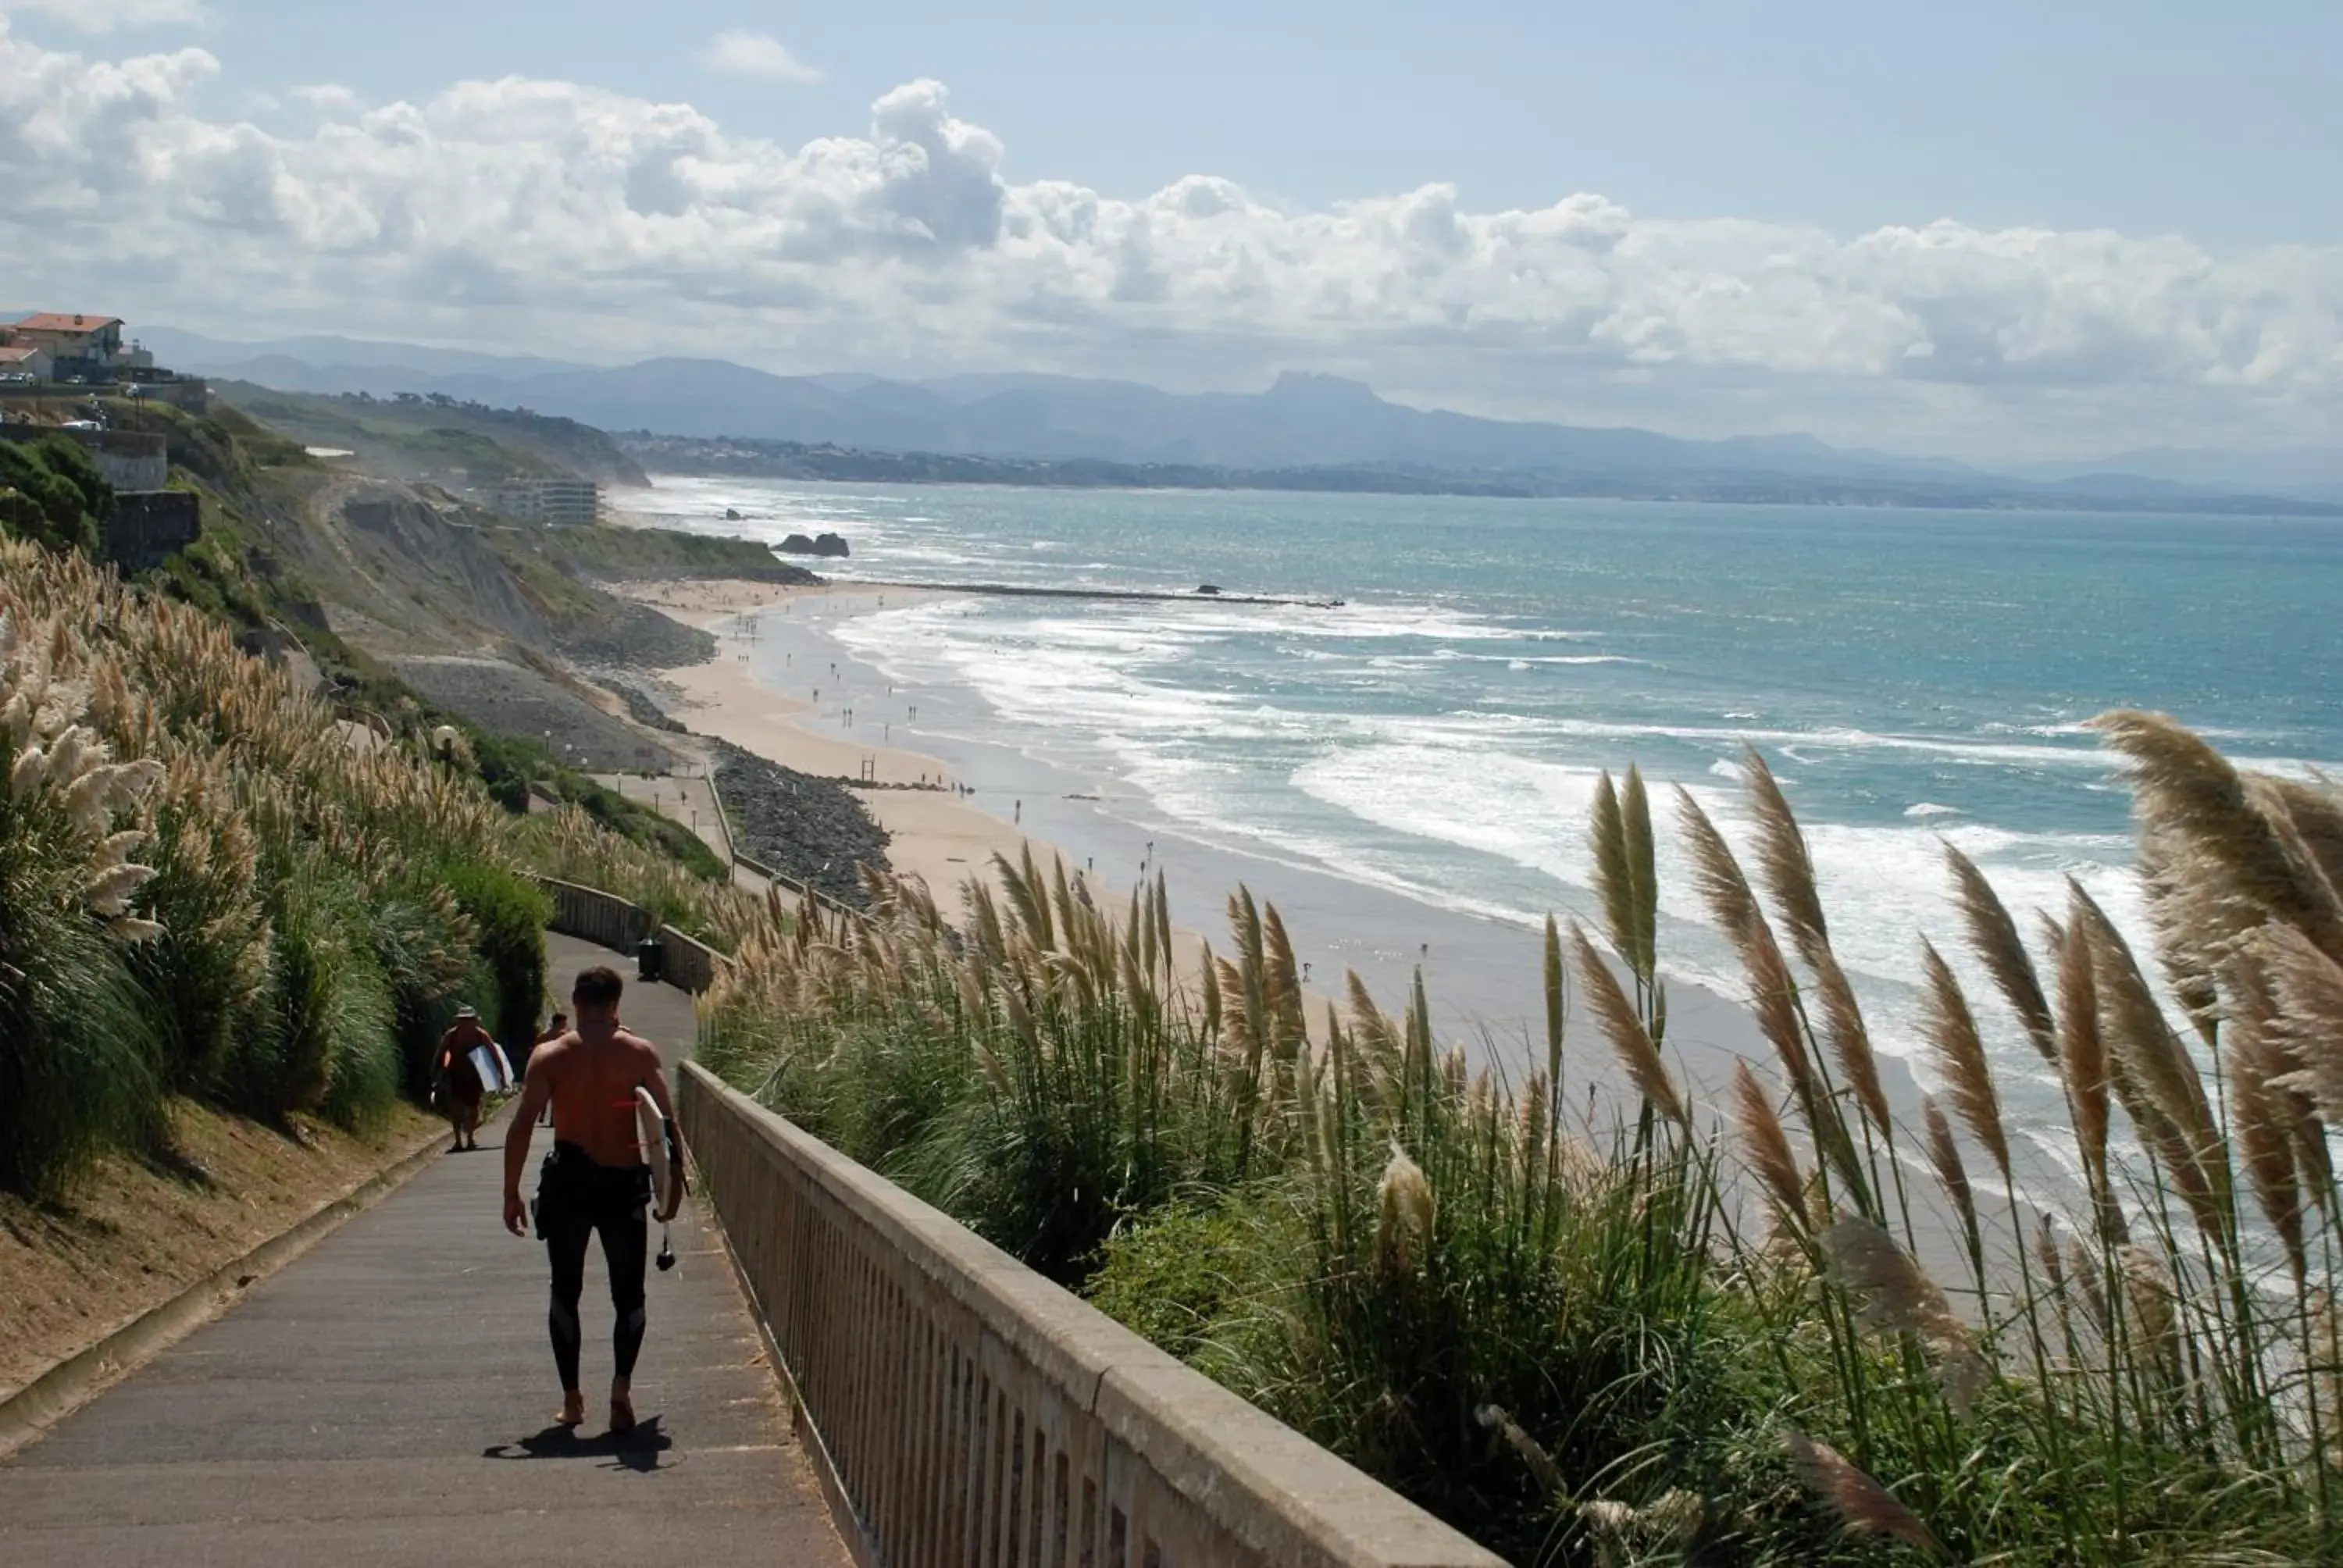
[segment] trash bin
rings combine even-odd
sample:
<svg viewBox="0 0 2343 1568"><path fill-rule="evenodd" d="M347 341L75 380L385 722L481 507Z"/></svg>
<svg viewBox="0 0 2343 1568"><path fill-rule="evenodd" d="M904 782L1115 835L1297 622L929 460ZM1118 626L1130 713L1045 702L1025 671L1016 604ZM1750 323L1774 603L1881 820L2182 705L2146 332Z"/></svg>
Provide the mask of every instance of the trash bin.
<svg viewBox="0 0 2343 1568"><path fill-rule="evenodd" d="M663 972L663 947L656 935L647 935L637 943L635 951L638 964L638 977L640 981L656 983L661 980Z"/></svg>

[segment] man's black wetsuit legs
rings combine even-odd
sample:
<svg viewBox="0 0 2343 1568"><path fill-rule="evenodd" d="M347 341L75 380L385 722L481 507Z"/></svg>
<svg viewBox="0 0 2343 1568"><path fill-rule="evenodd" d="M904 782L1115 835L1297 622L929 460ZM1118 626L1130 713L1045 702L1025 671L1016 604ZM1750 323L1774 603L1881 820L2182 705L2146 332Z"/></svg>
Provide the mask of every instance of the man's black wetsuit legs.
<svg viewBox="0 0 2343 1568"><path fill-rule="evenodd" d="M578 1314L587 1249L591 1237L600 1237L614 1310L614 1371L619 1380L630 1379L646 1330L645 1291L648 1226L644 1191L648 1171L616 1171L593 1165L558 1145L540 1182L538 1224L548 1247L552 1278L548 1325L557 1366L565 1392L578 1392L582 1333Z"/></svg>
<svg viewBox="0 0 2343 1568"><path fill-rule="evenodd" d="M565 1393L579 1390L580 1325L578 1314L582 1290L585 1252L592 1223L583 1216L566 1215L543 1221L551 1268L551 1298L548 1324L557 1367Z"/></svg>
<svg viewBox="0 0 2343 1568"><path fill-rule="evenodd" d="M608 1279L615 1320L613 1340L615 1377L629 1381L646 1332L645 1289L648 1222L645 1211L638 1205L622 1214L607 1214L598 1222Z"/></svg>

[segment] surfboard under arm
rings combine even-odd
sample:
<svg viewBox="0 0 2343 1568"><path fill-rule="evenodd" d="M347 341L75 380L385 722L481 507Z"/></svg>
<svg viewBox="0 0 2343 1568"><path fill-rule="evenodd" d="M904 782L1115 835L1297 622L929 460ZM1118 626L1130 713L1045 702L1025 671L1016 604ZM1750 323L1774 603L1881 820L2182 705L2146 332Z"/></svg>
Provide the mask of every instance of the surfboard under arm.
<svg viewBox="0 0 2343 1568"><path fill-rule="evenodd" d="M636 1091L639 1139L644 1159L650 1170L655 1209L663 1213L671 1203L674 1170L670 1152L673 1147L670 1127L648 1090L640 1087Z"/></svg>

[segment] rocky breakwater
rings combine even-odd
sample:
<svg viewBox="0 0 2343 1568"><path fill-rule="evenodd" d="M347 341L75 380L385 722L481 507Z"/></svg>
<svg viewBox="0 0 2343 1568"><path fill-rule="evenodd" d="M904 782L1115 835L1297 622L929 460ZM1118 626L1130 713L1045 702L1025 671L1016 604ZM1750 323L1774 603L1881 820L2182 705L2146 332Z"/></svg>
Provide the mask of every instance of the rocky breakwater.
<svg viewBox="0 0 2343 1568"><path fill-rule="evenodd" d="M889 836L843 781L809 776L777 764L720 739L710 739L716 760L715 776L740 852L841 901L860 907L866 900L860 877L861 867L886 868Z"/></svg>

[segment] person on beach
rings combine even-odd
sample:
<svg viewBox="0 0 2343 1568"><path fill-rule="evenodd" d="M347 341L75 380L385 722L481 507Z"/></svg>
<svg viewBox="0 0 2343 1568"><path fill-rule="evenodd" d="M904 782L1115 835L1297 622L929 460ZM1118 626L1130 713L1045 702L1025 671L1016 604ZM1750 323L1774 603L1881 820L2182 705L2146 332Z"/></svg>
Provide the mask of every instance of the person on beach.
<svg viewBox="0 0 2343 1568"><path fill-rule="evenodd" d="M618 1012L624 982L613 969L598 966L580 971L572 990L576 1027L533 1051L519 1105L506 1139L502 1219L512 1234L523 1237L530 1213L519 1188L538 1113L549 1106L556 1142L541 1164L535 1210L535 1234L547 1244L552 1279L548 1326L563 1396L558 1424L574 1427L585 1420L579 1366L582 1333L578 1312L588 1241L599 1236L614 1312L614 1365L608 1431L624 1434L636 1424L629 1384L646 1331L645 1271L652 1158L667 1158L671 1167L670 1199L659 1221L670 1221L685 1191L683 1151L657 1049L622 1026ZM636 1107L638 1089L647 1090L669 1122L670 1144L664 1151L641 1147Z"/></svg>
<svg viewBox="0 0 2343 1568"><path fill-rule="evenodd" d="M449 1120L454 1140L449 1152L477 1148L476 1135L485 1088L469 1054L477 1046L494 1043L473 1006L459 1006L453 1024L443 1033L434 1064L435 1098L442 1113Z"/></svg>

